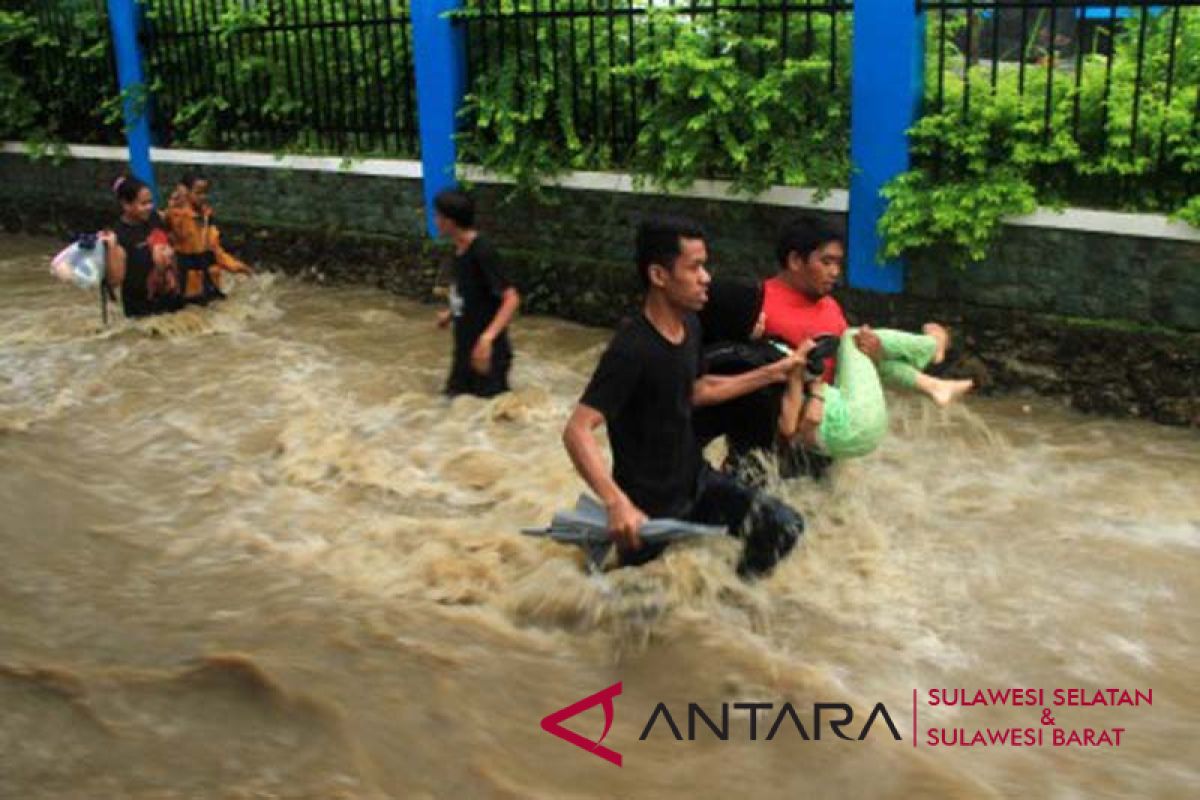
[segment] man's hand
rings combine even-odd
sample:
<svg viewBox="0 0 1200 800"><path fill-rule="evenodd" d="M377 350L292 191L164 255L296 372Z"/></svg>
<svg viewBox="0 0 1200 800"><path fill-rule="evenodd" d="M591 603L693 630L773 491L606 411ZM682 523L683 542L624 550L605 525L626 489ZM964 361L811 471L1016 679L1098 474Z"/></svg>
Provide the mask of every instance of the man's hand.
<svg viewBox="0 0 1200 800"><path fill-rule="evenodd" d="M883 346L881 341L877 334L873 331L867 325L863 325L855 335L855 343L859 349L873 361L877 363L883 358Z"/></svg>
<svg viewBox="0 0 1200 800"><path fill-rule="evenodd" d="M438 328L446 328L452 320L452 312L448 309L443 309L438 311L436 317L436 323Z"/></svg>
<svg viewBox="0 0 1200 800"><path fill-rule="evenodd" d="M608 513L608 532L610 537L622 551L637 551L643 546L639 534L640 527L647 521L647 516L626 497L622 497L607 507Z"/></svg>
<svg viewBox="0 0 1200 800"><path fill-rule="evenodd" d="M471 356L471 365L473 370L480 375L488 375L491 369L492 345L492 341L485 336L480 336L473 349Z"/></svg>
<svg viewBox="0 0 1200 800"><path fill-rule="evenodd" d="M780 382L787 381L792 374L798 371L802 372L806 361L807 355L814 345L812 339L805 339L791 353L767 366L766 368L771 374L774 382Z"/></svg>
<svg viewBox="0 0 1200 800"><path fill-rule="evenodd" d="M793 373L802 375L806 364L809 353L816 347L816 343L814 339L810 337L801 341L794 351L799 357L800 361Z"/></svg>

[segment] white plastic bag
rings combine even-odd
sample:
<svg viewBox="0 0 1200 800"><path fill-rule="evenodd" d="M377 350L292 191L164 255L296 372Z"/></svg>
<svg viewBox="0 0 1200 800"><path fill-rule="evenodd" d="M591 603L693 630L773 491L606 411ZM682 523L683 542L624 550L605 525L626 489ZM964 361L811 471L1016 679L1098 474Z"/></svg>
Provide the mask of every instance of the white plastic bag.
<svg viewBox="0 0 1200 800"><path fill-rule="evenodd" d="M51 262L50 271L58 279L75 285L82 289L94 291L100 286L105 276L107 260L106 246L93 235L82 237L56 255Z"/></svg>

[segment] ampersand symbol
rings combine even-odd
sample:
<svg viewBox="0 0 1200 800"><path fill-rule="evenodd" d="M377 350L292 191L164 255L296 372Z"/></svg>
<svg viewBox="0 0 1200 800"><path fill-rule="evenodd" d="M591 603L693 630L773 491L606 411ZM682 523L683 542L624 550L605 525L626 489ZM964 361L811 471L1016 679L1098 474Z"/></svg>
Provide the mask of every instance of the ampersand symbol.
<svg viewBox="0 0 1200 800"><path fill-rule="evenodd" d="M1046 726L1050 726L1055 724L1055 720L1053 716L1050 708L1043 708L1041 719L1041 723Z"/></svg>

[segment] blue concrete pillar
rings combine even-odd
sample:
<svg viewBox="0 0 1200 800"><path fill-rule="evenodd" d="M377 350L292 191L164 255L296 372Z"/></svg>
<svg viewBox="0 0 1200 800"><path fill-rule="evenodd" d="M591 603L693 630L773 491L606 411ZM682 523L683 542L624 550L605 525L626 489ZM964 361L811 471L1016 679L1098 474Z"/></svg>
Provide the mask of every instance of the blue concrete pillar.
<svg viewBox="0 0 1200 800"><path fill-rule="evenodd" d="M454 139L457 116L464 96L466 77L465 46L462 32L445 14L462 8L462 0L422 0L411 4L414 62L417 88L418 118L427 224L430 235L436 237L432 202L438 191L455 186L456 144Z"/></svg>
<svg viewBox="0 0 1200 800"><path fill-rule="evenodd" d="M148 99L142 66L142 59L138 38L142 10L137 0L107 0L109 20L120 89L124 95L123 107L131 173L150 187L157 201L158 193L150 157L151 133L147 117Z"/></svg>
<svg viewBox="0 0 1200 800"><path fill-rule="evenodd" d="M880 263L877 259L880 241L876 226L886 206L879 190L892 178L910 168L907 131L917 119L923 91L924 15L917 13L914 0L855 0L854 9L851 115L851 157L854 170L850 189L848 281L851 287L898 294L904 287L904 268L901 262Z"/></svg>

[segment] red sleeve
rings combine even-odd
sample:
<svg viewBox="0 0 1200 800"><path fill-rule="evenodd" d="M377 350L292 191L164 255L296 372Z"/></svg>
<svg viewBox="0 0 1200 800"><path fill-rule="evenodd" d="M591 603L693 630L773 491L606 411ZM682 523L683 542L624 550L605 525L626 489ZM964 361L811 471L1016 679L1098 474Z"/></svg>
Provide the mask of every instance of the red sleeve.
<svg viewBox="0 0 1200 800"><path fill-rule="evenodd" d="M846 331L849 326L843 309L838 301L834 298L830 297L836 312L835 330L831 331L839 335Z"/></svg>

